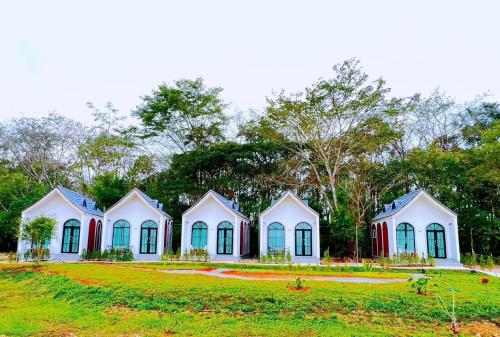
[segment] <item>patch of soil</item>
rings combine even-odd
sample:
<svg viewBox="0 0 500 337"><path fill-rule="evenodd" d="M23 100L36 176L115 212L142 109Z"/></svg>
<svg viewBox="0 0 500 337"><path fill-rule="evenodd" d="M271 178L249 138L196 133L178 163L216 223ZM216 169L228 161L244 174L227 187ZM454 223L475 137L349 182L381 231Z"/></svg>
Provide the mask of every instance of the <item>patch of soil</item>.
<svg viewBox="0 0 500 337"><path fill-rule="evenodd" d="M372 279L391 280L390 278L373 276L366 277L361 275L357 275L354 273L345 273L329 275L316 275L302 274L298 273L296 274L268 272L254 271L249 271L229 270L227 271L223 271L222 274L232 275L242 277L246 277L266 279L293 279L298 276L304 279L309 280L322 280L334 278L342 279L343 278L355 278Z"/></svg>
<svg viewBox="0 0 500 337"><path fill-rule="evenodd" d="M470 335L481 337L495 337L500 336L500 327L493 322L485 321L475 321L477 322L472 322L468 324L461 326L460 332L465 334Z"/></svg>
<svg viewBox="0 0 500 337"><path fill-rule="evenodd" d="M308 287L288 287L288 290L296 292L296 291L307 292L311 289Z"/></svg>
<svg viewBox="0 0 500 337"><path fill-rule="evenodd" d="M89 286L96 285L101 285L102 283L102 282L95 280L85 279L79 278L75 278L74 281L83 285Z"/></svg>
<svg viewBox="0 0 500 337"><path fill-rule="evenodd" d="M215 268L207 267L208 268L196 269L194 270L205 272L210 272L215 270Z"/></svg>
<svg viewBox="0 0 500 337"><path fill-rule="evenodd" d="M243 271L233 270L229 270L227 271L223 271L222 274L232 275L242 277L256 277L265 279L266 278L270 279L277 278L281 279L284 278L292 278L292 275L288 274L280 274L268 272L253 272Z"/></svg>
<svg viewBox="0 0 500 337"><path fill-rule="evenodd" d="M12 268L11 271L15 273L18 272L24 272L31 271L38 272L42 272L45 268L41 266L22 266L20 267Z"/></svg>

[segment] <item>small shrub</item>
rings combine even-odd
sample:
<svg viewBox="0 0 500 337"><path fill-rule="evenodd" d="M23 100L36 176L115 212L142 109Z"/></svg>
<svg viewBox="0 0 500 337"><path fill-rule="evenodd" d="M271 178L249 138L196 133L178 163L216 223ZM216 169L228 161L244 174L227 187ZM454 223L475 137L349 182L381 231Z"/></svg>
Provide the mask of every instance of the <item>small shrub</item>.
<svg viewBox="0 0 500 337"><path fill-rule="evenodd" d="M430 256L428 258L429 264L430 266L435 267L436 265L436 261L434 257Z"/></svg>
<svg viewBox="0 0 500 337"><path fill-rule="evenodd" d="M371 262L370 264L366 259L362 259L362 267L365 272L371 272L373 270L373 266Z"/></svg>
<svg viewBox="0 0 500 337"><path fill-rule="evenodd" d="M288 250L286 255L286 259L287 263L291 264L292 262L292 257L290 251L291 250Z"/></svg>
<svg viewBox="0 0 500 337"><path fill-rule="evenodd" d="M324 251L323 256L323 262L328 265L331 264L332 260L329 253L329 247Z"/></svg>
<svg viewBox="0 0 500 337"><path fill-rule="evenodd" d="M304 285L305 282L306 281L301 278L297 276L295 279L296 287L298 289L302 289Z"/></svg>
<svg viewBox="0 0 500 337"><path fill-rule="evenodd" d="M490 270L494 269L495 267L495 261L492 255L490 255L487 257L486 264L486 268Z"/></svg>
<svg viewBox="0 0 500 337"><path fill-rule="evenodd" d="M429 279L425 277L422 277L412 283L411 287L417 290L417 294L422 295L426 295L428 287Z"/></svg>
<svg viewBox="0 0 500 337"><path fill-rule="evenodd" d="M478 262L477 255L474 253L476 252L472 252L470 260L470 267L473 267L471 268L478 266Z"/></svg>
<svg viewBox="0 0 500 337"><path fill-rule="evenodd" d="M16 252L9 252L7 256L7 259L9 263L19 262L20 256L21 255Z"/></svg>

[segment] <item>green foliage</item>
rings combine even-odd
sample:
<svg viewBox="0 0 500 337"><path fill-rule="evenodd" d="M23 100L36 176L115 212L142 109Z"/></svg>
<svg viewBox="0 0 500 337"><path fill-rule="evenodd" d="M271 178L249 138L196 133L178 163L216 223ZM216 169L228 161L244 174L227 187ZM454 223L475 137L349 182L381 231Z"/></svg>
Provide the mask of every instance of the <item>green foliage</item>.
<svg viewBox="0 0 500 337"><path fill-rule="evenodd" d="M330 256L329 249L329 247L324 251L323 256L323 260L322 262L328 265L332 262L332 260Z"/></svg>
<svg viewBox="0 0 500 337"><path fill-rule="evenodd" d="M161 85L149 95L142 97L143 101L134 113L136 117L140 118L143 128L140 132L145 137L154 137L161 136L165 138L171 146L175 146L182 151L201 148L225 138L223 132L227 119L223 112L225 105L221 97L222 88L207 88L200 77L194 80L182 79L174 82L174 86L169 86L165 83Z"/></svg>
<svg viewBox="0 0 500 337"><path fill-rule="evenodd" d="M110 248L112 249L107 249L103 251L94 251L90 252L86 250L83 250L81 257L82 260L107 261L110 262L118 262L133 261L134 257L132 251L129 249L118 249Z"/></svg>
<svg viewBox="0 0 500 337"><path fill-rule="evenodd" d="M305 281L301 277L297 276L296 278L295 276L295 280L296 288L298 289L302 289L304 285Z"/></svg>
<svg viewBox="0 0 500 337"><path fill-rule="evenodd" d="M373 269L373 264L369 262L365 259L361 259L362 263L363 270L367 272L371 272Z"/></svg>
<svg viewBox="0 0 500 337"><path fill-rule="evenodd" d="M36 217L36 218L23 224L19 235L22 240L30 241L32 248L26 252L25 259L28 260L34 259L38 264L42 259L46 259L50 253L44 246L45 243L50 241L54 235L56 220L52 218L42 217Z"/></svg>
<svg viewBox="0 0 500 337"><path fill-rule="evenodd" d="M417 280L412 282L411 285L411 287L417 290L417 294L422 295L426 295L428 290L429 284L429 278L425 277L422 277Z"/></svg>
<svg viewBox="0 0 500 337"><path fill-rule="evenodd" d="M121 178L114 173L107 173L103 175L96 177L94 184L92 185L91 192L94 197L96 202L98 206L104 209L111 207L113 205L128 193L129 187L128 183L126 182L124 178Z"/></svg>
<svg viewBox="0 0 500 337"><path fill-rule="evenodd" d="M32 205L48 192L48 187L44 184L31 181L28 176L18 170L8 169L0 166L0 251L8 251L17 249L17 234L19 230L20 223L21 211Z"/></svg>
<svg viewBox="0 0 500 337"><path fill-rule="evenodd" d="M9 263L12 263L19 262L20 258L20 255L16 252L9 252L7 256L7 259Z"/></svg>

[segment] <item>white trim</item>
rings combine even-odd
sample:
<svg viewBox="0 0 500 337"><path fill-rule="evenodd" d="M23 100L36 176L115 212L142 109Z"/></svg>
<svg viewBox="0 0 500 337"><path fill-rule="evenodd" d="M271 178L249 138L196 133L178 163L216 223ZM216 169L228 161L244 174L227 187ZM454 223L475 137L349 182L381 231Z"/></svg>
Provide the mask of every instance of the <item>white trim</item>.
<svg viewBox="0 0 500 337"><path fill-rule="evenodd" d="M259 215L259 219L266 215L268 213L275 207L280 203L289 195L302 207L307 211L314 215L315 216L319 216L319 214L313 209L309 206L304 204L302 200L295 195L294 193L289 190L278 199L274 204L270 206Z"/></svg>
<svg viewBox="0 0 500 337"><path fill-rule="evenodd" d="M82 215L85 213L90 214L92 214L83 211L71 202L59 189L60 188L55 187L55 188L38 201L36 203L22 211L22 213L27 212L28 212L37 206L44 200L53 194L56 193L65 201ZM98 215L93 215L96 216Z"/></svg>
<svg viewBox="0 0 500 337"><path fill-rule="evenodd" d="M454 215L452 216L456 216L456 213L451 210L433 197L429 194L423 190L421 190L413 199L395 213L391 216L393 216L407 208L416 202L416 200L420 198L422 194L425 194L432 202L435 206L438 206L443 209L448 213Z"/></svg>
<svg viewBox="0 0 500 337"><path fill-rule="evenodd" d="M203 203L205 199L209 196L213 198L220 205L225 209L229 211L233 214L239 217L241 217L247 220L250 220L245 216L243 216L239 214L233 209L232 209L227 205L220 200L215 194L214 196L215 191L209 190L202 198L189 208L185 211L182 214L182 218L183 217L188 214L201 204Z"/></svg>
<svg viewBox="0 0 500 337"><path fill-rule="evenodd" d="M104 213L107 214L112 214L114 210L118 208L130 198L135 194L142 202L157 213L161 218L161 216L165 216L170 219L172 219L172 217L164 212L155 207L144 198L139 191L135 188L134 188L117 202L110 208Z"/></svg>

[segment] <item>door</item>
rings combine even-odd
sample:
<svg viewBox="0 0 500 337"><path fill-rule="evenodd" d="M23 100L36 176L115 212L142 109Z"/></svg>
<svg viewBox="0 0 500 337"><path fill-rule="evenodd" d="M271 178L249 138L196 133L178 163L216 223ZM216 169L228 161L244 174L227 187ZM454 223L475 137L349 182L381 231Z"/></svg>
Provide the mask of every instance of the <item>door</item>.
<svg viewBox="0 0 500 337"><path fill-rule="evenodd" d="M233 248L232 250L233 242L233 227L231 223L227 222L223 222L218 225L217 234L217 254L229 255L233 253Z"/></svg>
<svg viewBox="0 0 500 337"><path fill-rule="evenodd" d="M427 233L427 238L428 252L429 256L436 258L446 258L445 232L443 227L438 224L432 224L427 227L426 235Z"/></svg>
<svg viewBox="0 0 500 337"><path fill-rule="evenodd" d="M87 245L87 251L89 252L93 252L95 247L95 239L96 227L96 223L95 219L91 219L89 226L88 240Z"/></svg>
<svg viewBox="0 0 500 337"><path fill-rule="evenodd" d="M306 223L301 223L296 226L296 233L295 231L296 238L295 256L312 256L312 229L310 225Z"/></svg>
<svg viewBox="0 0 500 337"><path fill-rule="evenodd" d="M147 221L142 224L141 229L141 241L140 254L156 254L157 240L157 226L155 222L151 221Z"/></svg>

